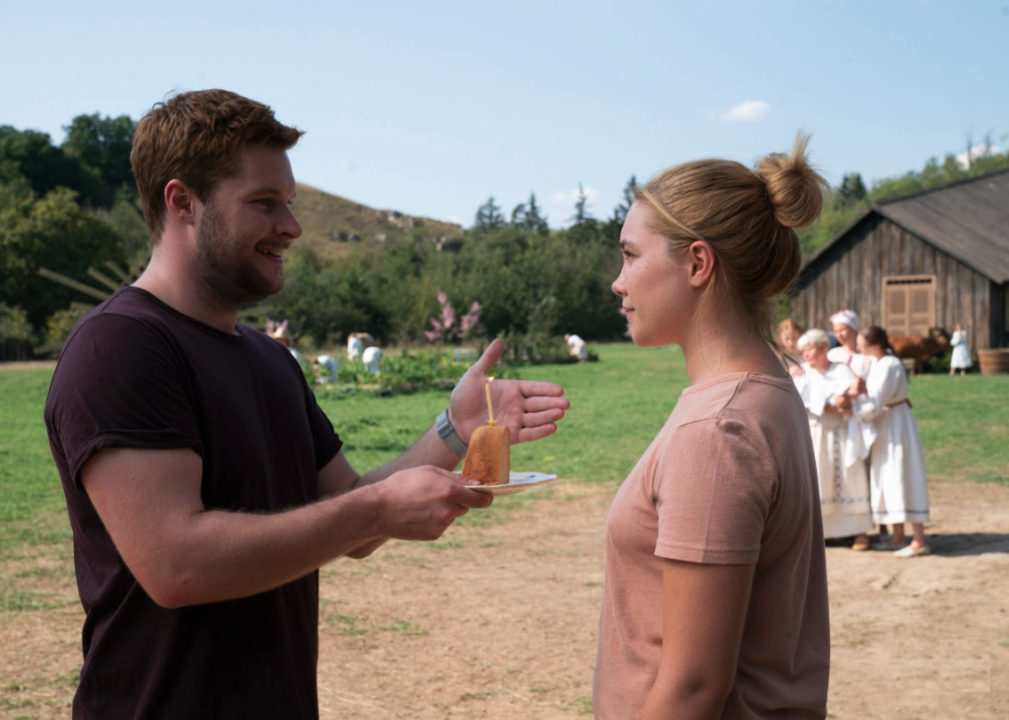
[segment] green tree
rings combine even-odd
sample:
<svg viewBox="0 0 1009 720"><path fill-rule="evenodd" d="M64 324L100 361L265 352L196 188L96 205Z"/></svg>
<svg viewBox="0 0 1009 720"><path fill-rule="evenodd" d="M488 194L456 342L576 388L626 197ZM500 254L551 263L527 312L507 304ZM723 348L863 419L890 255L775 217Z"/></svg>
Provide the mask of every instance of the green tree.
<svg viewBox="0 0 1009 720"><path fill-rule="evenodd" d="M502 228L506 223L500 207L495 203L493 195L478 209L475 218L474 228L484 233Z"/></svg>
<svg viewBox="0 0 1009 720"><path fill-rule="evenodd" d="M34 343L35 337L32 327L23 308L10 306L5 303L0 302L0 360L23 360L31 357L31 349Z"/></svg>
<svg viewBox="0 0 1009 720"><path fill-rule="evenodd" d="M572 225L567 229L566 234L569 240L576 244L585 244L599 239L600 235L598 222L590 213L587 196L580 182L578 194L575 204L575 214L570 218Z"/></svg>
<svg viewBox="0 0 1009 720"><path fill-rule="evenodd" d="M49 134L31 130L18 130L10 126L0 126L0 163L6 167L3 174L10 175L13 171L25 178L36 196L41 197L61 186L75 191L83 202L95 207L109 207L114 198L103 186L97 171L85 168L77 158L68 157L62 149L52 144Z"/></svg>
<svg viewBox="0 0 1009 720"><path fill-rule="evenodd" d="M547 218L542 215L539 207L536 201L535 194L531 192L528 204L520 204L515 207L512 214L511 225L521 230L535 232L545 236L549 233L549 229Z"/></svg>
<svg viewBox="0 0 1009 720"><path fill-rule="evenodd" d="M130 156L136 123L125 114L115 118L101 116L96 113L91 115L78 115L64 128L66 135L62 148L67 156L78 159L83 165L96 171L107 189L112 191L114 197L116 191L125 188L134 196L138 193L130 162Z"/></svg>
<svg viewBox="0 0 1009 720"><path fill-rule="evenodd" d="M98 268L107 261L123 263L121 239L111 226L99 218L80 209L73 191L63 188L53 190L40 200L19 197L8 188L0 187L0 302L23 308L32 326L41 333L52 312L68 307L71 301L81 299L80 293L41 277L38 270L43 267L75 279L85 279L90 267Z"/></svg>
<svg viewBox="0 0 1009 720"><path fill-rule="evenodd" d="M866 197L867 191L861 176L859 173L848 173L843 176L842 182L836 193L834 207L839 209L852 206Z"/></svg>

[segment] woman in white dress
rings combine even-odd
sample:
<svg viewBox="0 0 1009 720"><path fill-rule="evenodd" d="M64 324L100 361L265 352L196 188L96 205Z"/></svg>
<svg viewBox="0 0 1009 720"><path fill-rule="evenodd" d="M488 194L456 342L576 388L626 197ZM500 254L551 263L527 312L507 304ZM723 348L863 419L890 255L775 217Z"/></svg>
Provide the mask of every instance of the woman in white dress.
<svg viewBox="0 0 1009 720"><path fill-rule="evenodd" d="M972 365L972 361L969 348L968 334L961 324L957 323L955 327L955 331L951 339L950 343L953 348L950 367L950 374L954 375L956 370L960 370L961 375L965 375L967 371Z"/></svg>
<svg viewBox="0 0 1009 720"><path fill-rule="evenodd" d="M831 362L827 356L829 341L824 330L812 329L800 336L797 347L805 361L802 374L793 378L807 410L817 467L825 538L856 537L852 549L860 552L870 548L867 532L873 527L870 509L869 482L865 461L872 438L872 426L864 426L851 409L851 398L859 395L859 380L846 364Z"/></svg>
<svg viewBox="0 0 1009 720"><path fill-rule="evenodd" d="M865 382L865 394L856 404L857 415L876 426L877 436L872 446L870 466L872 515L875 522L892 524L891 540L877 547L896 550L897 557L908 558L928 554L929 549L924 532L924 523L929 520L929 497L922 444L907 392L908 387L906 372L902 363L893 353L885 329L872 325L859 333L858 346L862 353L876 359ZM912 542L906 546L905 522L911 522L913 533Z"/></svg>
<svg viewBox="0 0 1009 720"><path fill-rule="evenodd" d="M829 350L827 357L832 362L847 365L857 377L864 379L868 374L871 365L872 359L858 352L856 344L857 335L860 325L860 318L853 310L845 309L836 313L830 317L831 328L840 345Z"/></svg>

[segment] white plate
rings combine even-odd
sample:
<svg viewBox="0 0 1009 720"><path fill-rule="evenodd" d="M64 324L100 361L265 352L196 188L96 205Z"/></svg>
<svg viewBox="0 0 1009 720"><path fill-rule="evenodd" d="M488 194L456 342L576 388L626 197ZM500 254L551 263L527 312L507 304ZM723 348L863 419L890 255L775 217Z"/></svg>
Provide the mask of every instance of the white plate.
<svg viewBox="0 0 1009 720"><path fill-rule="evenodd" d="M495 495L512 494L522 492L532 487L546 483L556 479L557 475L534 472L510 472L509 482L505 484L491 485L472 485L467 487L474 490Z"/></svg>

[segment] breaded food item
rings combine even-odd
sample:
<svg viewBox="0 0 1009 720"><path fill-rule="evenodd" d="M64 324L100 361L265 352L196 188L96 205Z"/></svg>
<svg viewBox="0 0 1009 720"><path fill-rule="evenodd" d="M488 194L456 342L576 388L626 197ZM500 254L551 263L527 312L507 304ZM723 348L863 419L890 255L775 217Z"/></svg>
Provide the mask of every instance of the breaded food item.
<svg viewBox="0 0 1009 720"><path fill-rule="evenodd" d="M508 484L510 474L510 431L507 426L493 425L485 425L476 429L471 437L462 475L467 479L476 480L485 485Z"/></svg>

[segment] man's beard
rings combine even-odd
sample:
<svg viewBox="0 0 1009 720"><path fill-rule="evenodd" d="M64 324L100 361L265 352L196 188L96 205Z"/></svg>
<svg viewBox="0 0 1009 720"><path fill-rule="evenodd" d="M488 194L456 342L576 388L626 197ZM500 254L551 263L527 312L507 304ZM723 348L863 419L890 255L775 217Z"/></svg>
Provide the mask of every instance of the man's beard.
<svg viewBox="0 0 1009 720"><path fill-rule="evenodd" d="M219 309L236 310L245 304L262 300L276 291L253 263L232 258L232 251L240 249L228 229L223 217L212 204L208 204L197 232L195 253L191 262L191 268L201 300Z"/></svg>

